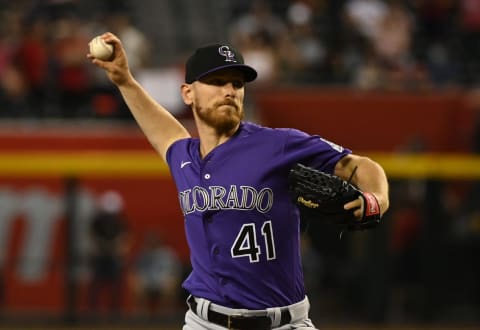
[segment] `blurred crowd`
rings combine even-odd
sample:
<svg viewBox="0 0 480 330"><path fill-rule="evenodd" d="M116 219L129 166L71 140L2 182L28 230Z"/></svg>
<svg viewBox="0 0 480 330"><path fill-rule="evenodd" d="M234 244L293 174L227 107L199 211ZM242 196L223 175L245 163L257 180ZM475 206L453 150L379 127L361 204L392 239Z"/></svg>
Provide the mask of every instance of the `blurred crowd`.
<svg viewBox="0 0 480 330"><path fill-rule="evenodd" d="M297 0L277 2L254 0L249 2L247 11L240 14L230 27L230 39L247 52L247 56L264 71L263 79L275 81L349 86L360 89L415 90L470 86L476 83L478 78L476 39L480 30L480 1L474 0L349 0L331 1Z"/></svg>
<svg viewBox="0 0 480 330"><path fill-rule="evenodd" d="M477 83L480 70L478 38L480 34L480 0L290 0L272 1L262 0L222 1L221 5L210 0L201 3L194 1L135 1L21 0L13 1L0 1L0 117L55 118L131 118L116 90L106 80L105 75L88 63L85 57L91 37L110 30L122 38L129 56L131 69L135 72L154 71L160 67L179 67L186 54L201 43L228 40L243 51L247 62L257 68L260 74L255 87L277 84L305 84L345 86L366 90L416 90L472 87ZM206 9L214 12L215 20L210 15L192 15ZM188 17L196 25L189 28Z"/></svg>
<svg viewBox="0 0 480 330"><path fill-rule="evenodd" d="M132 18L128 11L128 7L120 1L116 4L107 2L97 10L80 7L78 1L3 1L0 12L0 91L1 117L26 118L63 118L86 117L109 118L125 117L127 112L116 91L106 79L105 75L95 69L86 58L89 42L93 37L106 31L111 31L120 36L129 55L131 68L134 72L148 61L149 42L144 34L132 24Z"/></svg>

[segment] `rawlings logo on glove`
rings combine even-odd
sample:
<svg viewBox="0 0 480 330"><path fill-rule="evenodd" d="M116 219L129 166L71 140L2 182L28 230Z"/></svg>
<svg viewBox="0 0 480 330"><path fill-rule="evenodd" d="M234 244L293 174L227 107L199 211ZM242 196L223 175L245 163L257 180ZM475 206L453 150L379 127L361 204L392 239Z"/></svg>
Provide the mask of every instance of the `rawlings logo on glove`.
<svg viewBox="0 0 480 330"><path fill-rule="evenodd" d="M315 203L310 200L306 200L301 196L300 195L297 199L297 203L300 203L307 207L312 208L316 208L320 205L317 203Z"/></svg>
<svg viewBox="0 0 480 330"><path fill-rule="evenodd" d="M289 179L289 187L294 201L299 209L302 221L307 221L320 219L335 223L348 230L358 230L372 228L380 223L380 208L377 200L373 194L361 191L349 182L337 176L328 174L301 164L297 164L290 170ZM363 214L361 218L357 219L354 214L354 210L344 210L344 204L359 198L362 200L363 210Z"/></svg>

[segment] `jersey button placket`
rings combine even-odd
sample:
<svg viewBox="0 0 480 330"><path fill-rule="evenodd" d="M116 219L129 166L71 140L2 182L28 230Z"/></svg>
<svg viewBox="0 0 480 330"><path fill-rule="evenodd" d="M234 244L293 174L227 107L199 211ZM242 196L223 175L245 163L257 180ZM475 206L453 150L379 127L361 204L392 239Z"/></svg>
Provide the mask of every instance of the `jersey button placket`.
<svg viewBox="0 0 480 330"><path fill-rule="evenodd" d="M213 218L214 216L213 212L209 211L206 211L203 216L204 221L207 223L211 223L213 222Z"/></svg>
<svg viewBox="0 0 480 330"><path fill-rule="evenodd" d="M203 180L207 180L207 181L211 179L211 174L209 170L210 168L211 170L212 163L210 159L212 155L208 155L206 159L202 162L201 171L201 173Z"/></svg>

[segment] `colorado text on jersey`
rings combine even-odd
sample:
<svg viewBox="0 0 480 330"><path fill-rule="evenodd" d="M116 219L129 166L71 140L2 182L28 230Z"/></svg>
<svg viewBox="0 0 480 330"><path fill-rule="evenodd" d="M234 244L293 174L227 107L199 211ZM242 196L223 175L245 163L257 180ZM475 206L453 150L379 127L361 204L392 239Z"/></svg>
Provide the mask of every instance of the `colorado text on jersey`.
<svg viewBox="0 0 480 330"><path fill-rule="evenodd" d="M221 186L209 186L208 189L200 186L195 186L191 189L188 189L179 193L180 204L184 214L185 215L196 211L203 212L207 210L219 210L223 209L240 210L251 210L255 209L262 213L266 213L271 209L273 202L273 192L271 188L264 188L259 191L253 187L249 186L240 186L232 185L228 188Z"/></svg>

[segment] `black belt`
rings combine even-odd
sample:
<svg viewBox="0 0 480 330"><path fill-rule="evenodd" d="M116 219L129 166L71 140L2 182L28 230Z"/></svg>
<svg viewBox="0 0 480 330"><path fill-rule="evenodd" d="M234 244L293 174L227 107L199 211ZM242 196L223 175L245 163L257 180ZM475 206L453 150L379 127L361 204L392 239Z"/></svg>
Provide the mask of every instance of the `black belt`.
<svg viewBox="0 0 480 330"><path fill-rule="evenodd" d="M208 321L224 327L228 329L249 330L268 330L272 329L272 320L268 315L262 316L240 316L223 314L209 309L207 315ZM291 322L291 316L289 310L285 308L281 312L281 320L278 326L282 326ZM199 316L197 312L197 303L194 297L190 296L187 301L192 311Z"/></svg>

